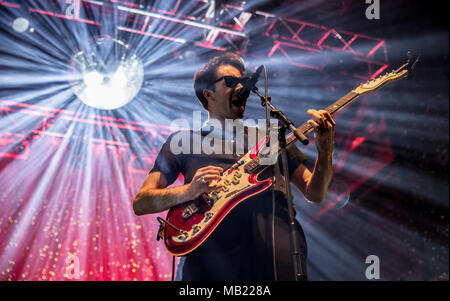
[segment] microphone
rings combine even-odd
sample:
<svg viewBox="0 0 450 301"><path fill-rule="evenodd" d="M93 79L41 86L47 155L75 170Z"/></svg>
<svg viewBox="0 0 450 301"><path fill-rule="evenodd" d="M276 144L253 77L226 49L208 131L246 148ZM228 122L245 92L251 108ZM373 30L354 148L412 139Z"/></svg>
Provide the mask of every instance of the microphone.
<svg viewBox="0 0 450 301"><path fill-rule="evenodd" d="M237 100L236 100L232 103L236 106L241 106L244 102L249 96L251 91L254 89L260 75L260 74L264 68L263 64L257 68L257 69L251 76L244 84L242 88L238 90L237 96Z"/></svg>

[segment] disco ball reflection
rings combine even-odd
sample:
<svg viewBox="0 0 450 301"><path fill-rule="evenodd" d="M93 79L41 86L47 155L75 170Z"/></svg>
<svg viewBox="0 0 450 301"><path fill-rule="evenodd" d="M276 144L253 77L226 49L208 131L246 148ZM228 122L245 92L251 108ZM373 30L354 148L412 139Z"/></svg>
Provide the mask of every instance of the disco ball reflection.
<svg viewBox="0 0 450 301"><path fill-rule="evenodd" d="M72 78L70 82L73 90L80 100L87 105L95 108L109 110L117 109L129 103L138 94L143 82L144 69L141 61L130 46L119 40L108 38L98 38L84 45L82 50L74 54L71 59L71 68Z"/></svg>

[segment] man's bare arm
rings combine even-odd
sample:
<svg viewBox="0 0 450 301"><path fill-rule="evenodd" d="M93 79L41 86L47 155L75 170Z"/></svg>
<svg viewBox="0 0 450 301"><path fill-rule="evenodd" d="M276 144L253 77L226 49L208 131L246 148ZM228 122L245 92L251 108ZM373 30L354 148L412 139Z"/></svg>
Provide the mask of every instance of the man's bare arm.
<svg viewBox="0 0 450 301"><path fill-rule="evenodd" d="M302 192L306 199L312 202L319 203L325 199L328 189L330 183L333 175L332 155L323 155L319 154L312 173L305 165L302 164L293 172L291 182Z"/></svg>
<svg viewBox="0 0 450 301"><path fill-rule="evenodd" d="M333 175L333 161L334 139L335 122L329 112L322 110L318 111L314 110L309 110L306 112L314 118L308 121L314 128L316 132L315 141L318 152L318 156L315 163L312 173L302 164L293 173L292 181L296 187L300 189L308 200L316 203L320 203L325 199L327 191Z"/></svg>
<svg viewBox="0 0 450 301"><path fill-rule="evenodd" d="M139 215L155 213L164 211L176 205L189 200L186 192L188 184L186 185L170 188L165 188L167 182L164 176L159 172L152 172L147 177L142 186L142 187L136 196L133 202L133 207L135 214Z"/></svg>
<svg viewBox="0 0 450 301"><path fill-rule="evenodd" d="M222 170L220 167L208 166L198 170L192 179L191 183L176 187L166 188L167 184L167 181L164 175L159 172L153 172L148 175L141 188L137 194L133 202L133 207L135 214L139 215L156 213L164 211L172 207L196 198L205 192L210 192L218 188L217 186L213 185L210 186L211 182L218 179Z"/></svg>

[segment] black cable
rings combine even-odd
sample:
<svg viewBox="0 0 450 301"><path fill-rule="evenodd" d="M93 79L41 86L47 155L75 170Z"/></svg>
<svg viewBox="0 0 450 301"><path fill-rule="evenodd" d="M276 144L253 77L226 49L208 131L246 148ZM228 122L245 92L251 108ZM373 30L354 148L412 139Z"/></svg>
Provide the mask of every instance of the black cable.
<svg viewBox="0 0 450 301"><path fill-rule="evenodd" d="M274 181L275 177L275 168L273 169L272 194L272 245L273 261L274 277L274 281L278 281L277 271L276 258L275 236L275 189L275 185Z"/></svg>
<svg viewBox="0 0 450 301"><path fill-rule="evenodd" d="M179 229L167 221L160 217L157 217L157 221L161 224L164 223L172 228L182 234L187 234L187 232L183 230Z"/></svg>
<svg viewBox="0 0 450 301"><path fill-rule="evenodd" d="M272 250L273 260L274 280L278 281L277 269L276 260L276 254L275 231L275 168L273 168L272 177L272 221L271 225L272 233L271 232L272 240ZM267 70L265 65L263 65L264 69L265 85L265 97L266 119L266 130L267 144L265 145L270 145L269 136L270 138L270 129L271 131L270 124L269 116L268 95L268 83Z"/></svg>
<svg viewBox="0 0 450 301"><path fill-rule="evenodd" d="M172 265L172 274L171 281L174 281L175 269L175 256L173 256Z"/></svg>

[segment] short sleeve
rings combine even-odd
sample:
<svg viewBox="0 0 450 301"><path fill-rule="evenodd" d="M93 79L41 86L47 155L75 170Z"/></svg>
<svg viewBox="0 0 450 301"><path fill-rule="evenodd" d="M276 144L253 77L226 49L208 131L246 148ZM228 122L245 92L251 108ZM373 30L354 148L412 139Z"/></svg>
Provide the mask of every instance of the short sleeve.
<svg viewBox="0 0 450 301"><path fill-rule="evenodd" d="M153 166L149 173L156 172L161 172L165 177L167 181L167 186L171 185L177 178L180 172L182 172L181 157L180 159L181 154L176 155L171 151L170 146L170 142L172 138L175 133L169 136L169 137L163 145L159 153L158 154Z"/></svg>

